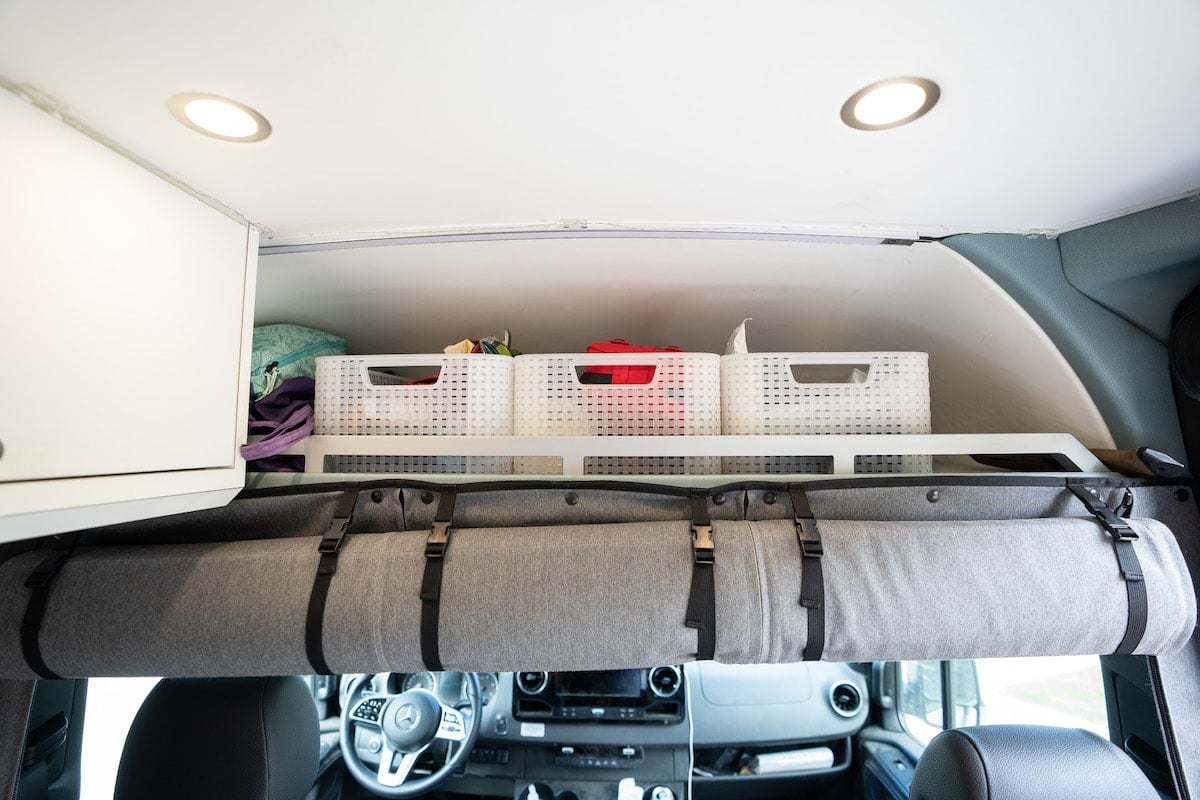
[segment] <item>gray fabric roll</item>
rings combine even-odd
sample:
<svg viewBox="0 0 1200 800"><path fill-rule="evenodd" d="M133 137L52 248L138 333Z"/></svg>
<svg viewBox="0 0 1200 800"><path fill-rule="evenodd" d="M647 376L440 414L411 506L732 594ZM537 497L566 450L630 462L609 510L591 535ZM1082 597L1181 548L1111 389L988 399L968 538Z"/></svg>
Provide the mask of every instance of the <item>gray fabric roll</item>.
<svg viewBox="0 0 1200 800"><path fill-rule="evenodd" d="M87 544L159 544L165 542L223 542L239 539L316 536L324 535L343 491L332 491L257 497L240 497L222 507L92 529L86 533ZM360 491L354 510L352 530L390 531L405 529L401 492L397 489L376 489Z"/></svg>
<svg viewBox="0 0 1200 800"><path fill-rule="evenodd" d="M1114 651L1126 628L1127 600L1110 542L1094 520L1069 518L1014 521L926 522L819 521L825 547L826 661L849 661L1103 653ZM684 662L696 657L696 632L683 626L691 579L690 525L685 522L641 523L454 530L446 559L441 609L441 656L447 668L468 670L609 669ZM53 586L40 641L48 666L66 676L101 675L223 676L307 673L303 627L318 554L316 537L170 545L80 547ZM426 531L349 536L329 592L323 647L332 669L345 672L422 670L419 652L420 587ZM800 570L795 530L791 521L717 521L713 525L716 544L717 660L732 663L792 662L802 658L807 627L806 611L799 606ZM1138 553L1145 573L1151 613L1139 653L1173 653L1185 644L1195 624L1196 605L1190 577L1170 530L1155 521L1135 520ZM17 635L28 592L22 584L42 555L28 552L0 565L0 594L15 599L0 610L0 677L29 677Z"/></svg>
<svg viewBox="0 0 1200 800"><path fill-rule="evenodd" d="M1112 653L1123 637L1128 617L1127 597L1110 541L1097 522L1090 518L991 522L983 521L914 523L846 522L820 523L825 550L827 636L826 661L943 659ZM1133 520L1140 538L1135 547L1145 575L1149 609L1147 628L1136 654L1175 652L1185 644L1195 626L1196 602L1186 565L1170 530L1154 520ZM788 526L778 522L759 525Z"/></svg>
<svg viewBox="0 0 1200 800"><path fill-rule="evenodd" d="M995 482L988 484L956 482L952 477L941 483L930 477L918 483L901 485L843 486L808 490L807 495L817 519L873 521L878 520L913 521L958 520L1018 520L1081 515L1085 513L1079 499L1059 482L1056 486L1006 486ZM785 491L756 489L748 492L746 518L753 520L792 519L791 500ZM1110 505L1116 507L1122 490L1112 490Z"/></svg>
<svg viewBox="0 0 1200 800"><path fill-rule="evenodd" d="M509 527L539 525L579 525L660 521L690 520L689 497L638 492L565 486L551 489L510 489L487 492L461 492L456 499L454 523L466 527ZM438 493L430 491L403 489L406 530L429 529L437 507ZM742 520L745 491L721 494L719 504L714 497L708 504L711 519Z"/></svg>

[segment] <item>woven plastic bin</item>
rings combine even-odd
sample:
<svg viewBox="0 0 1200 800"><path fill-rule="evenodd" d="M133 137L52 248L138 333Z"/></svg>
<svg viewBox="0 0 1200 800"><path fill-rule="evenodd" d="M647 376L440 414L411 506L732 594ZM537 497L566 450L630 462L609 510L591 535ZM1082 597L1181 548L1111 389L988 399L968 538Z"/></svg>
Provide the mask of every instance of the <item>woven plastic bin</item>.
<svg viewBox="0 0 1200 800"><path fill-rule="evenodd" d="M762 353L725 355L721 359L722 432L727 435L881 434L930 434L930 397L927 354L918 352L850 352L846 353ZM773 456L769 457L725 457L722 470L727 473L823 473L832 471L830 458ZM855 457L855 472L931 472L932 457L881 455Z"/></svg>
<svg viewBox="0 0 1200 800"><path fill-rule="evenodd" d="M717 435L721 431L719 357L713 353L655 353L522 355L515 359L514 395L515 403L514 434L530 436L662 436ZM585 474L716 474L721 470L720 457L588 457L584 464ZM625 365L654 366L654 373L646 384L594 384L581 381L581 372L588 368ZM559 472L556 459L517 457L514 471L521 474L542 474Z"/></svg>
<svg viewBox="0 0 1200 800"><path fill-rule="evenodd" d="M316 360L315 434L377 436L427 435L511 435L513 418L513 358L505 356L481 354L461 355L425 354L324 357ZM489 456L342 456L333 456L333 471L350 473L373 472L507 474L512 472L512 458ZM429 374L439 373L435 384L414 384L387 371L393 369L427 368Z"/></svg>

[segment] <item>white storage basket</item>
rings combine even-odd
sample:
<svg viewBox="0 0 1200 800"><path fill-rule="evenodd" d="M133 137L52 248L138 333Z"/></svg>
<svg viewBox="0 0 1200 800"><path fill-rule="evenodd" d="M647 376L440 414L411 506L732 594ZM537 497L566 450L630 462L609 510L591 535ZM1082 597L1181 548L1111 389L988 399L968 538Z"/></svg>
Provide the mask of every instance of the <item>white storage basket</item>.
<svg viewBox="0 0 1200 800"><path fill-rule="evenodd" d="M882 434L930 434L930 398L927 353L912 352L869 352L865 353L763 353L726 355L721 358L722 432L727 435ZM736 457L724 459L724 473L806 473L831 471L830 459L818 457ZM933 468L930 456L895 456L883 455L855 457L855 472L929 472Z"/></svg>
<svg viewBox="0 0 1200 800"><path fill-rule="evenodd" d="M705 353L651 352L647 353L522 355L515 359L515 434L545 436L563 435L594 436L718 435L721 429L719 363L718 355ZM585 474L717 474L720 470L720 457L588 457L585 462ZM624 365L654 366L654 373L648 384L584 384L580 378L581 369ZM559 472L558 462L549 458L517 458L517 473L539 474Z"/></svg>
<svg viewBox="0 0 1200 800"><path fill-rule="evenodd" d="M512 435L512 357L484 354L457 355L429 354L425 355L384 355L317 358L315 434L379 436L412 435ZM335 472L477 473L506 474L512 471L511 457L476 456L363 456L346 455L332 457ZM436 383L415 385L386 371L393 368L427 368L430 375L440 370Z"/></svg>

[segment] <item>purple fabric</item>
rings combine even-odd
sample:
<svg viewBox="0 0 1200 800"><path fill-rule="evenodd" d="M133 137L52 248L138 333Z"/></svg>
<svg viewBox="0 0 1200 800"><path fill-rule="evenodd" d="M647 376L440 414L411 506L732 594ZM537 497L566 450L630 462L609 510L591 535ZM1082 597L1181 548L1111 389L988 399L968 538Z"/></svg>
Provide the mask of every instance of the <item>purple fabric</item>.
<svg viewBox="0 0 1200 800"><path fill-rule="evenodd" d="M249 435L265 435L264 439L241 446L241 454L248 462L247 468L252 471L266 472L272 471L298 472L303 470L303 456L279 456L281 452L310 435L314 429L313 406L315 394L315 381L309 377L296 377L285 381L271 393L252 404L249 416Z"/></svg>

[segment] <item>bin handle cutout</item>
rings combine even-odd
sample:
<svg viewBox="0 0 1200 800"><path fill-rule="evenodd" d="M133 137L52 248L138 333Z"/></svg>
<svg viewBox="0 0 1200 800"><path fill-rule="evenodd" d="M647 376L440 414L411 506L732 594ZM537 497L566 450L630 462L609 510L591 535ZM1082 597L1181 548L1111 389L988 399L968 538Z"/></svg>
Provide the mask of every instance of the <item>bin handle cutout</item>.
<svg viewBox="0 0 1200 800"><path fill-rule="evenodd" d="M431 363L428 356L412 358L397 357L378 359L364 359L360 365L361 379L364 386L381 389L399 386L431 386L440 384L445 363Z"/></svg>
<svg viewBox="0 0 1200 800"><path fill-rule="evenodd" d="M795 384L832 384L859 385L869 383L873 377L873 365L869 363L816 363L794 362L789 365L791 376Z"/></svg>
<svg viewBox="0 0 1200 800"><path fill-rule="evenodd" d="M587 365L576 365L574 369L577 382L582 385L623 386L645 386L654 383L657 376L658 366L653 364L612 365L603 362Z"/></svg>

